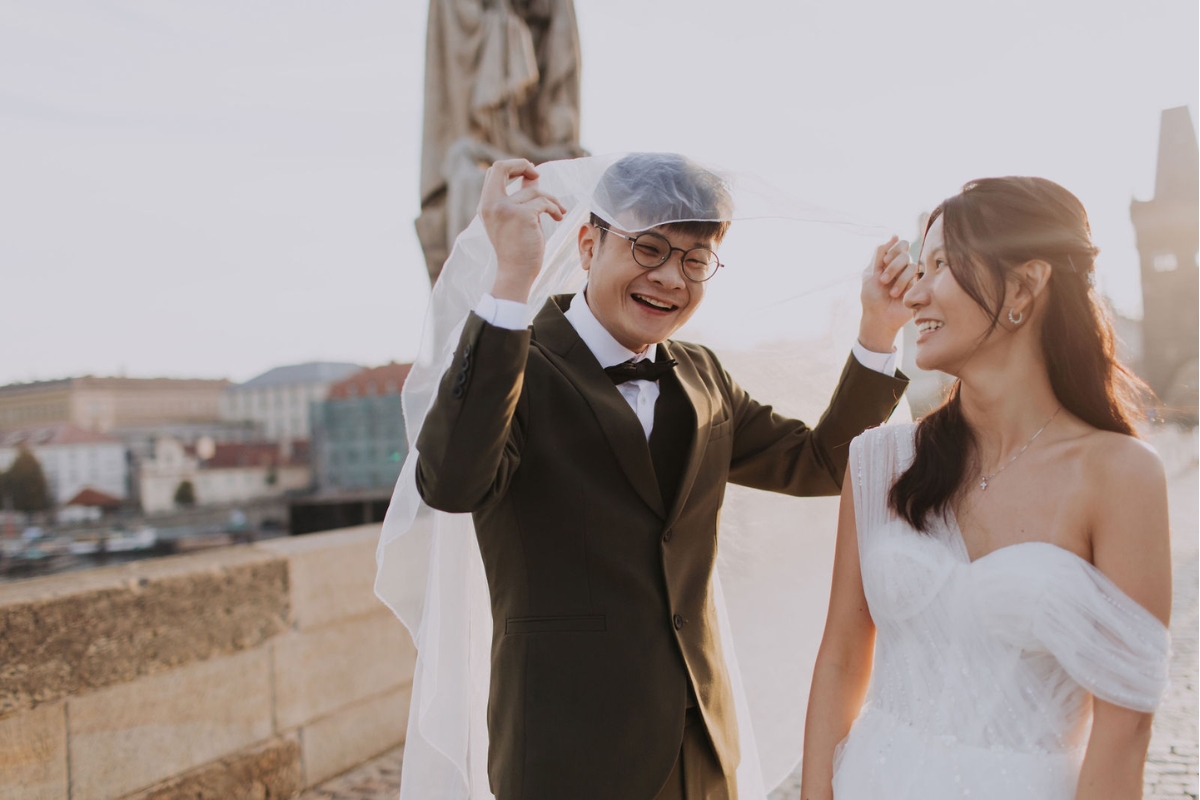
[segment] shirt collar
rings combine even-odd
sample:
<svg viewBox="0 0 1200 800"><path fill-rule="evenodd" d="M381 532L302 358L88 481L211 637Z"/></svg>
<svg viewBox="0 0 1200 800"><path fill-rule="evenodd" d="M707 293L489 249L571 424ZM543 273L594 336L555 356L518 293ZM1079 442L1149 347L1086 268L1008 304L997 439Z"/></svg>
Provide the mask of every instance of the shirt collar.
<svg viewBox="0 0 1200 800"><path fill-rule="evenodd" d="M629 350L619 343L594 315L589 307L583 289L574 298L564 315L574 328L582 340L599 362L603 369L632 360L641 361L648 358L652 360L656 359L658 344L651 344L641 355Z"/></svg>

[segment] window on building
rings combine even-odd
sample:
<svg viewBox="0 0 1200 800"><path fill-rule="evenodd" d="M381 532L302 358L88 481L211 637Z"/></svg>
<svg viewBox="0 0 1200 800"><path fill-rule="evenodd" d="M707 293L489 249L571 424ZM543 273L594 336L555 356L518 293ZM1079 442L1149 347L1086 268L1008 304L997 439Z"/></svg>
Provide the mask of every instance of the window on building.
<svg viewBox="0 0 1200 800"><path fill-rule="evenodd" d="M1156 272L1167 272L1176 270L1178 267L1178 259L1174 253L1158 253L1153 258L1153 267Z"/></svg>

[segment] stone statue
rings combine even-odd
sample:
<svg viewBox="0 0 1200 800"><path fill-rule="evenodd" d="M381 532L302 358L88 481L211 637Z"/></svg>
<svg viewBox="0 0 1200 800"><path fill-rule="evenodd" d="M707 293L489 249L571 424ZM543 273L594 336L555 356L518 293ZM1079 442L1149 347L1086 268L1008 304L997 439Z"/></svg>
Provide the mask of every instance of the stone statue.
<svg viewBox="0 0 1200 800"><path fill-rule="evenodd" d="M415 223L432 283L436 281L453 241L475 215L485 169L498 158L524 157L536 163L585 155L579 144L580 68L579 38L572 0L430 0L426 52L425 101L420 184L421 214Z"/></svg>

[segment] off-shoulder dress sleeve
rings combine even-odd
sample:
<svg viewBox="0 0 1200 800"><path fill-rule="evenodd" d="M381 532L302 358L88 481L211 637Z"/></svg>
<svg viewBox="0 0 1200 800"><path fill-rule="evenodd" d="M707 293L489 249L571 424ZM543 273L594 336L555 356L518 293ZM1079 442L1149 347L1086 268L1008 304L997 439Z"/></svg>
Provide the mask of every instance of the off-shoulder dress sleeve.
<svg viewBox="0 0 1200 800"><path fill-rule="evenodd" d="M1054 656L1071 677L1096 697L1113 704L1143 712L1153 712L1158 706L1167 687L1170 640L1169 631L1156 617L1128 596L1097 568L1081 559L1061 559L1038 604L1033 626L1033 634Z"/></svg>

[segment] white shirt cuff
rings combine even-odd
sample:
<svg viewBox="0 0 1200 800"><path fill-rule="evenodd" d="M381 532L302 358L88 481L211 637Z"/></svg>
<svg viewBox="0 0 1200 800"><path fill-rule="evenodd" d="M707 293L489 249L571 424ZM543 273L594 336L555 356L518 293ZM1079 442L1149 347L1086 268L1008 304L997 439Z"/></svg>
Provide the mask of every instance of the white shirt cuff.
<svg viewBox="0 0 1200 800"><path fill-rule="evenodd" d="M529 304L513 301L498 299L489 294L484 294L474 312L486 322L496 327L511 330L524 330L531 324L532 320Z"/></svg>
<svg viewBox="0 0 1200 800"><path fill-rule="evenodd" d="M851 348L854 356L861 365L874 371L893 377L896 371L896 351L894 347L890 353L879 353L867 349L856 340Z"/></svg>

